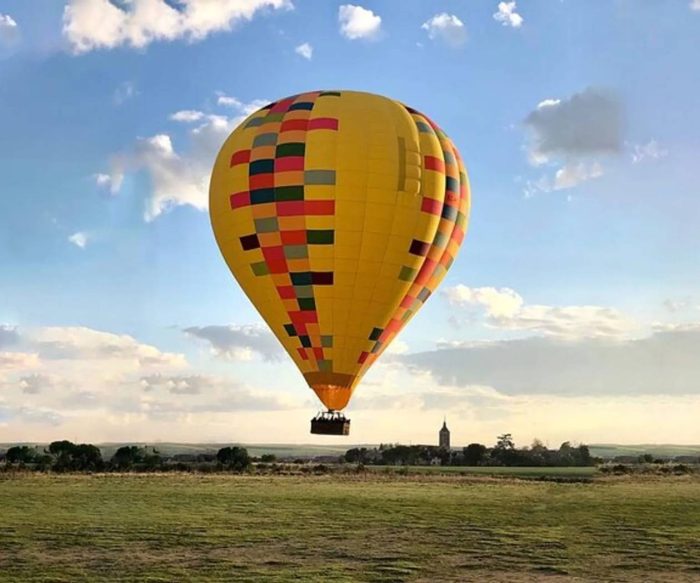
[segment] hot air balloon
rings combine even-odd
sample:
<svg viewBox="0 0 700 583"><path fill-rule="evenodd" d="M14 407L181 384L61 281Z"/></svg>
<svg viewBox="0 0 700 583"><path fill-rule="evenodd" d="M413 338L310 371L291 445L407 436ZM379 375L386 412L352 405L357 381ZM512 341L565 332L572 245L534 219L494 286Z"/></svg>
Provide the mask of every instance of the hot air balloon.
<svg viewBox="0 0 700 583"><path fill-rule="evenodd" d="M218 246L233 275L327 410L312 420L312 433L349 434L349 422L342 413L363 375L435 290L451 266L466 234L471 196L466 172L456 146L430 118L398 101L379 95L354 91L313 91L280 99L253 113L228 136L216 159L210 183L210 218Z"/></svg>

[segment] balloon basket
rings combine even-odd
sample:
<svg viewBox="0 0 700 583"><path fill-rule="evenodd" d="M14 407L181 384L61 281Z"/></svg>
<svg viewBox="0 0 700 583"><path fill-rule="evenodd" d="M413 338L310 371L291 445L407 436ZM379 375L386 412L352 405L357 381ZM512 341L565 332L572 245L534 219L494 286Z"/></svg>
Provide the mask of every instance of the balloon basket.
<svg viewBox="0 0 700 583"><path fill-rule="evenodd" d="M350 420L345 417L342 413L334 411L330 411L320 413L311 420L311 434L328 435L349 435L350 429Z"/></svg>

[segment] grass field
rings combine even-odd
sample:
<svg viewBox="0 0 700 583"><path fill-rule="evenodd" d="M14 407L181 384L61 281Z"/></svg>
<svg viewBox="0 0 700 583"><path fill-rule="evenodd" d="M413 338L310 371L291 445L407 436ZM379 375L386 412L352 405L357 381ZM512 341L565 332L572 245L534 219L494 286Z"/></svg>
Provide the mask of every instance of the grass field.
<svg viewBox="0 0 700 583"><path fill-rule="evenodd" d="M395 474L402 474L406 472L421 474L447 474L469 476L498 476L532 478L590 479L597 475L599 471L597 467L529 467L481 466L411 466L407 468L400 466L373 466L369 465L364 468L370 472L375 472Z"/></svg>
<svg viewBox="0 0 700 583"><path fill-rule="evenodd" d="M245 476L172 474L83 476L33 475L0 478L0 581L253 581L524 581L529 580L700 581L700 481L697 477L597 479L589 483L552 483L479 477L420 475Z"/></svg>

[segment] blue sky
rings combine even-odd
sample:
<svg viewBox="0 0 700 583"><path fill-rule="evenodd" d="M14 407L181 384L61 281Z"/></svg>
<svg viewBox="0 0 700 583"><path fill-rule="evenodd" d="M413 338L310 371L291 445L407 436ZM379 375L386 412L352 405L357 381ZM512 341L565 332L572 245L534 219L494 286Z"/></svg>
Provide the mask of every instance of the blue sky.
<svg viewBox="0 0 700 583"><path fill-rule="evenodd" d="M699 194L700 3L692 2L574 1L490 2L366 2L354 5L306 0L220 0L216 2L141 0L130 3L102 0L0 0L0 332L0 440L62 437L73 432L83 439L260 440L256 427L274 419L282 440L307 441L306 420L318 407L295 370L281 356L220 259L206 213L206 177L219 144L253 104L310 89L349 88L387 94L429 114L451 135L467 164L474 196L468 239L442 288L402 335L394 353L386 355L356 394L356 440L430 440L445 411L465 441L510 430L525 443L536 434L544 439L700 441L686 410L697 404L700 369L689 356L700 341ZM478 350L502 349L504 365L521 354L522 342L531 342L545 372L519 372L539 381L518 384L487 371L464 371L462 364ZM571 386L547 359L561 347L591 361L590 376ZM642 361L654 363L649 387L633 374ZM383 422L389 414L415 420L414 424ZM666 412L660 425L648 417L650 410ZM601 346L612 367L598 365Z"/></svg>

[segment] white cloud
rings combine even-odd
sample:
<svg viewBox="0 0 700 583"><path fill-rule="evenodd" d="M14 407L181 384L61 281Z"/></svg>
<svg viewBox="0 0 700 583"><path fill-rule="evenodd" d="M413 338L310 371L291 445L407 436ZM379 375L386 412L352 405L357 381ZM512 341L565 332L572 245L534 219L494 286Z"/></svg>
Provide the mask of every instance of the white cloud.
<svg viewBox="0 0 700 583"><path fill-rule="evenodd" d="M504 26L509 26L515 28L519 28L523 22L523 17L516 12L516 4L515 0L510 2L499 2L497 12L493 14L493 18Z"/></svg>
<svg viewBox="0 0 700 583"><path fill-rule="evenodd" d="M441 384L452 386L489 386L506 395L556 394L573 396L618 395L697 395L697 388L700 383L700 364L697 358L697 347L700 340L700 325L695 327L655 332L643 338L594 338L588 337L575 339L533 336L521 339L490 342L475 342L462 346L441 347L436 350L399 357L409 368L431 373Z"/></svg>
<svg viewBox="0 0 700 583"><path fill-rule="evenodd" d="M171 115L170 120L187 123L191 123L202 120L206 116L203 112L195 110L181 110Z"/></svg>
<svg viewBox="0 0 700 583"><path fill-rule="evenodd" d="M122 185L124 177L123 171L115 167L111 174L101 173L92 174L92 178L94 179L97 186L109 190L110 194L114 195L118 193Z"/></svg>
<svg viewBox="0 0 700 583"><path fill-rule="evenodd" d="M220 93L218 97L218 104L234 108L234 116L205 114L196 110L183 110L172 115L171 120L183 122L203 122L188 131L188 150L176 150L171 135L164 133L138 139L131 151L114 156L111 162L111 170L108 181L101 173L101 183L110 184L111 193L117 194L126 173L145 172L150 181L150 191L143 217L148 223L176 206L186 205L202 211L208 208L208 187L213 161L221 146L232 130L248 115L268 103L258 100L246 103Z"/></svg>
<svg viewBox="0 0 700 583"><path fill-rule="evenodd" d="M249 387L233 379L193 370L182 355L165 352L154 346L142 343L130 336L80 327L57 327L20 330L4 325L3 345L15 345L23 352L0 352L0 440L39 440L81 435L93 442L109 438L109 431L123 439L136 439L135 431L153 432L155 426L165 436L203 436L201 429L209 424L235 426L238 416L261 412L271 413L300 407L303 399L310 401L310 394L299 385L298 393L292 396Z"/></svg>
<svg viewBox="0 0 700 583"><path fill-rule="evenodd" d="M0 13L0 42L14 42L18 34L19 28L15 20L9 15Z"/></svg>
<svg viewBox="0 0 700 583"><path fill-rule="evenodd" d="M622 144L621 135L622 129L620 106L616 98L603 91L589 88L567 99L548 98L539 102L537 106L526 118L524 123L531 131L531 139L527 146L527 152L530 163L534 166L541 166L546 164L559 166L553 176L542 175L538 180L527 180L524 192L526 199L540 192L570 189L592 179L602 176L604 172L599 157L619 152Z"/></svg>
<svg viewBox="0 0 700 583"><path fill-rule="evenodd" d="M689 5L690 10L693 11L700 11L700 0L690 0Z"/></svg>
<svg viewBox="0 0 700 583"><path fill-rule="evenodd" d="M345 37L351 40L360 39L374 39L379 35L381 26L381 17L377 15L371 10L356 5L348 4L339 6L338 19L340 26L340 33Z"/></svg>
<svg viewBox="0 0 700 583"><path fill-rule="evenodd" d="M463 22L457 16L444 13L434 15L420 27L426 31L431 40L439 39L451 46L458 47L464 44L467 39L467 33Z"/></svg>
<svg viewBox="0 0 700 583"><path fill-rule="evenodd" d="M566 164L555 172L553 187L554 190L559 190L571 188L591 179L597 178L603 175L603 169L599 162L593 162L587 165L584 161L578 163Z"/></svg>
<svg viewBox="0 0 700 583"><path fill-rule="evenodd" d="M84 249L87 245L89 238L87 234L83 232L76 232L68 237L68 241L80 248Z"/></svg>
<svg viewBox="0 0 700 583"><path fill-rule="evenodd" d="M434 444L445 413L455 446L476 441L492 445L497 435L509 430L518 443L529 443L534 436L557 445L563 441L693 442L697 434L699 368L696 357L700 325L633 340L583 339L575 342L535 337L515 341L445 345L438 350L394 357L394 367L374 366L353 397L348 412L353 421L353 443L405 442ZM0 441L48 441L65 438L95 443L121 441L152 443L158 441L250 443L269 441L270 427L274 427L275 441L325 443L328 439L308 437L308 419L316 408L315 398L296 374L288 380L290 391L259 388L201 370L143 367L124 358L124 349L105 350L119 335L101 331L92 341L102 347L96 352L110 357L94 358L95 349L62 351L66 358L56 359L55 346L38 345L38 338L65 339L68 330L43 336L42 329L24 332L4 327L20 335L18 345L43 349L42 361L35 354L31 359L34 369L9 368L0 379ZM269 376L281 374L284 364L263 364ZM67 342L75 347L85 343L89 332L80 334L83 340Z"/></svg>
<svg viewBox="0 0 700 583"><path fill-rule="evenodd" d="M129 81L123 83L116 89L114 93L113 98L114 103L118 106L135 97L138 93L138 92L134 83Z"/></svg>
<svg viewBox="0 0 700 583"><path fill-rule="evenodd" d="M512 317L520 311L524 302L523 298L516 292L509 288L502 288L498 289L493 287L471 288L462 284L446 288L444 294L451 305L458 307L467 307L473 305L479 305L485 308L488 315L498 318L501 317Z"/></svg>
<svg viewBox="0 0 700 583"><path fill-rule="evenodd" d="M632 155L632 162L636 164L648 160L657 160L665 157L668 155L668 151L660 146L660 145L656 140L652 139L644 145L634 144Z"/></svg>
<svg viewBox="0 0 700 583"><path fill-rule="evenodd" d="M409 345L405 342L399 339L394 339L385 350L385 354L392 354L397 355L404 354L408 353L410 349Z"/></svg>
<svg viewBox="0 0 700 583"><path fill-rule="evenodd" d="M111 183L111 178L109 174L98 173L93 175L95 181L98 186L109 186Z"/></svg>
<svg viewBox="0 0 700 583"><path fill-rule="evenodd" d="M268 361L278 360L282 357L283 349L272 333L264 327L255 325L239 325L219 326L214 325L202 327L191 327L184 330L190 336L207 341L215 355L236 361L251 361L256 353Z"/></svg>
<svg viewBox="0 0 700 583"><path fill-rule="evenodd" d="M217 104L221 106L231 108L237 111L241 116L247 116L267 105L269 101L261 99L255 99L250 102L245 103L233 96L229 96L222 92L217 92Z"/></svg>
<svg viewBox="0 0 700 583"><path fill-rule="evenodd" d="M526 304L521 295L509 288L496 289L492 287L472 288L460 284L445 289L443 293L452 306L464 308L478 307L484 310L487 326L503 330L531 332L537 334L569 340L585 338L620 338L627 337L639 330L640 326L615 309L597 306L554 306Z"/></svg>
<svg viewBox="0 0 700 583"><path fill-rule="evenodd" d="M299 55L308 60L312 60L313 51L313 47L307 42L295 47L295 52Z"/></svg>
<svg viewBox="0 0 700 583"><path fill-rule="evenodd" d="M0 352L0 373L18 369L22 370L34 368L39 365L39 358L36 353L16 352Z"/></svg>
<svg viewBox="0 0 700 583"><path fill-rule="evenodd" d="M294 8L290 0L209 0L205 2L198 0L181 0L176 4L162 0L137 0L116 4L109 0L69 0L63 15L63 32L75 53L82 53L101 48L108 49L123 45L140 48L156 41L170 41L181 38L193 41L202 40L211 33L230 30L238 23L251 20L256 13L264 9L280 10Z"/></svg>

